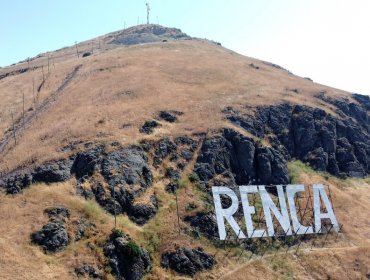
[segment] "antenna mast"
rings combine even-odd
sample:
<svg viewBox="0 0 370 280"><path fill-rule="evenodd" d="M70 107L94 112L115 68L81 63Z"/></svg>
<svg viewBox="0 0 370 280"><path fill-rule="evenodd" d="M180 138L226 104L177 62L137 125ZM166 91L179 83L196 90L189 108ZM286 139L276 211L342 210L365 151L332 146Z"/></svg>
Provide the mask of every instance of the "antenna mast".
<svg viewBox="0 0 370 280"><path fill-rule="evenodd" d="M150 3L146 3L147 11L147 23L149 26L149 19L150 9L151 11L149 4Z"/></svg>

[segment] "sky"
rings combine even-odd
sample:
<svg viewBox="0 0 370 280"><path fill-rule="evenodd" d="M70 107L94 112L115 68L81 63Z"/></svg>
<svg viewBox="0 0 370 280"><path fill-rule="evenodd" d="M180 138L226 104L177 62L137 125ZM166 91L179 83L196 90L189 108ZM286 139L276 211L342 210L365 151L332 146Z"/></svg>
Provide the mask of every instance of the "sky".
<svg viewBox="0 0 370 280"><path fill-rule="evenodd" d="M60 1L43 0L0 0L0 66L6 66L37 54L54 50L107 33L146 22L146 1L151 5L151 23L158 23L165 26L179 28L190 36L210 39L221 43L225 47L244 55L276 63L302 77L308 77L319 83L352 92L370 95L370 1L366 0L186 0L67 0Z"/></svg>

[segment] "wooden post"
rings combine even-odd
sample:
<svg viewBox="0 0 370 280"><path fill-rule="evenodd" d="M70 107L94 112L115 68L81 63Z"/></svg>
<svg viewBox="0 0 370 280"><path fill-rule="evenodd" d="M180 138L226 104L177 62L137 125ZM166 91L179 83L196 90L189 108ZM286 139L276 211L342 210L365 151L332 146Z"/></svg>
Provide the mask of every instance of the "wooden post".
<svg viewBox="0 0 370 280"><path fill-rule="evenodd" d="M79 59L79 53L77 44L77 40L75 43L76 52Z"/></svg>
<svg viewBox="0 0 370 280"><path fill-rule="evenodd" d="M36 102L35 91L34 76L32 79L32 90L33 96L34 106L36 110Z"/></svg>
<svg viewBox="0 0 370 280"><path fill-rule="evenodd" d="M23 128L25 124L25 98L24 91L22 91L22 98L23 108L22 112L23 122Z"/></svg>
<svg viewBox="0 0 370 280"><path fill-rule="evenodd" d="M13 111L11 110L10 109L12 121L13 130L13 134L15 145L17 144L16 136L15 127L14 120Z"/></svg>
<svg viewBox="0 0 370 280"><path fill-rule="evenodd" d="M176 193L176 203L177 213L178 223L178 227L179 235L181 234L180 221L179 214L178 201L177 190Z"/></svg>
<svg viewBox="0 0 370 280"><path fill-rule="evenodd" d="M50 74L50 57L48 52L48 58L47 56L48 60L48 74Z"/></svg>
<svg viewBox="0 0 370 280"><path fill-rule="evenodd" d="M43 82L43 84L45 80L44 71L44 66L42 66L42 70Z"/></svg>

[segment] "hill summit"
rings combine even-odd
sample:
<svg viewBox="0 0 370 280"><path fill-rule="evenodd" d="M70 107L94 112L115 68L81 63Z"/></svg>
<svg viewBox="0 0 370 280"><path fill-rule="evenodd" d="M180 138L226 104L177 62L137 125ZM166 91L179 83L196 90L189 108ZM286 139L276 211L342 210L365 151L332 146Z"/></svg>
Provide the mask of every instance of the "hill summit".
<svg viewBox="0 0 370 280"><path fill-rule="evenodd" d="M191 37L179 30L181 29L164 27L160 25L152 24L148 25L143 25L135 26L122 30L109 35L107 40L112 39L108 42L112 44L131 45L146 43L163 42L171 40L180 40L191 39Z"/></svg>

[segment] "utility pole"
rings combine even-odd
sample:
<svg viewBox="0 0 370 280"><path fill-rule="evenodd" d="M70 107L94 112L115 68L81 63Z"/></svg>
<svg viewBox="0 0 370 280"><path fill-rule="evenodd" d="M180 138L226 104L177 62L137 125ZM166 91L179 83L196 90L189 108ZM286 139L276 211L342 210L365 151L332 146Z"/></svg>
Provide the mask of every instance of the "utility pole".
<svg viewBox="0 0 370 280"><path fill-rule="evenodd" d="M23 89L22 92L22 96L23 108L22 112L23 122L23 128L25 125L25 97Z"/></svg>
<svg viewBox="0 0 370 280"><path fill-rule="evenodd" d="M13 134L15 145L17 144L16 135L15 126L13 112L14 111L10 110L11 114L12 122L13 130Z"/></svg>
<svg viewBox="0 0 370 280"><path fill-rule="evenodd" d="M48 61L48 74L50 74L50 57L49 52L47 57Z"/></svg>
<svg viewBox="0 0 370 280"><path fill-rule="evenodd" d="M150 9L151 11L149 4L150 3L146 3L147 11L147 25L149 25L149 21Z"/></svg>
<svg viewBox="0 0 370 280"><path fill-rule="evenodd" d="M76 52L79 59L79 53L77 43L77 41L75 41Z"/></svg>

